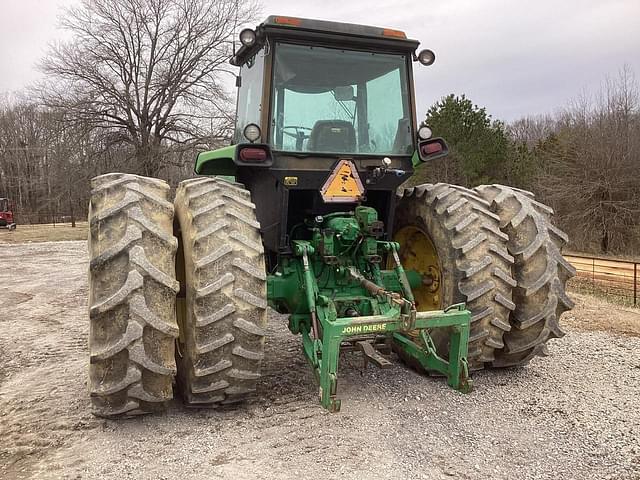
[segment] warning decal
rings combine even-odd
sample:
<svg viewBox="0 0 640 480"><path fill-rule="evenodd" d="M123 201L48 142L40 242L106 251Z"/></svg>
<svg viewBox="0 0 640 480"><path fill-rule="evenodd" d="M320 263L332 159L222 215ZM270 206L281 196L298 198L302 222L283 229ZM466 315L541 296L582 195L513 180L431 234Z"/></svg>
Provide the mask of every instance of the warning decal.
<svg viewBox="0 0 640 480"><path fill-rule="evenodd" d="M355 166L350 160L340 160L331 174L323 186L321 190L322 197L325 202L357 202L361 200L364 193L364 189Z"/></svg>

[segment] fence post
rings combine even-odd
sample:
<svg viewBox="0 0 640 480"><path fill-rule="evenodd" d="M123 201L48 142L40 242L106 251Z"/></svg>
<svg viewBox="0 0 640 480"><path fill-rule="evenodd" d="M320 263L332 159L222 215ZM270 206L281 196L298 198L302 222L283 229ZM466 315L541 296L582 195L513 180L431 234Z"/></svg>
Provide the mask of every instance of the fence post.
<svg viewBox="0 0 640 480"><path fill-rule="evenodd" d="M638 306L637 305L638 275L638 263L634 261L634 286L633 284L634 291L633 295L634 307Z"/></svg>

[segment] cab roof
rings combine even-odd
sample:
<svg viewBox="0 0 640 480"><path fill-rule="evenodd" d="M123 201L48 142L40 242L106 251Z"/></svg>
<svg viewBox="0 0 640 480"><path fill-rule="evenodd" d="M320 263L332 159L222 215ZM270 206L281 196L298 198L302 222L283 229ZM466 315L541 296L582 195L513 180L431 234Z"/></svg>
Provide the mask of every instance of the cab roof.
<svg viewBox="0 0 640 480"><path fill-rule="evenodd" d="M256 45L249 47L242 46L231 60L232 65L241 65L257 51L264 43L266 37L272 37L278 39L299 41L318 42L351 48L364 48L385 51L394 51L414 53L419 44L418 40L408 39L404 31L387 28L355 24L285 16L271 15L255 29L257 37Z"/></svg>
<svg viewBox="0 0 640 480"><path fill-rule="evenodd" d="M407 41L418 43L417 41L407 39L405 32L398 30L387 28L347 23L293 17L279 16L271 15L259 26L265 29L295 29L299 31L330 33L352 36L366 37L378 39L382 38Z"/></svg>

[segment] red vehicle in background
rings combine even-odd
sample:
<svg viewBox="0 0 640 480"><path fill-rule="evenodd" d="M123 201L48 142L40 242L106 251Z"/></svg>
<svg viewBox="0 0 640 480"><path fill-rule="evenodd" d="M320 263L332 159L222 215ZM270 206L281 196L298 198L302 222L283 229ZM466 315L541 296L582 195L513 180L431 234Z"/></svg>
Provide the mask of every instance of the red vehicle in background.
<svg viewBox="0 0 640 480"><path fill-rule="evenodd" d="M13 213L10 207L9 200L6 198L0 198L0 228L7 228L10 230L15 230L16 226Z"/></svg>

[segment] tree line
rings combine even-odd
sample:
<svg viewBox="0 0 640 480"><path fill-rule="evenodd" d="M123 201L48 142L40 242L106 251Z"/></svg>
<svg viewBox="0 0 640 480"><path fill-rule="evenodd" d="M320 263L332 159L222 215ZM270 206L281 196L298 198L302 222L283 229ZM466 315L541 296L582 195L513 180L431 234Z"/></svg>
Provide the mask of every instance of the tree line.
<svg viewBox="0 0 640 480"><path fill-rule="evenodd" d="M89 178L106 172L121 171L162 178L174 184L191 174L195 152L229 143L233 124L233 101L223 87L231 72L228 63L239 24L253 19L257 6L250 0L82 0L78 5L68 8L61 17L61 25L69 34L69 40L54 44L39 65L46 78L19 95L0 98L0 195L12 199L20 221L50 221L63 212L72 219L86 217L89 194Z"/></svg>
<svg viewBox="0 0 640 480"><path fill-rule="evenodd" d="M173 185L192 175L195 152L229 144L233 127L234 100L224 88L225 78L233 74L228 63L240 25L255 19L258 6L249 0L83 0L61 16L62 27L69 32L69 40L53 45L39 66L46 79L16 96L0 96L0 196L13 199L19 222L45 222L86 218L90 178L105 172L122 171L163 178ZM444 137L450 145L450 156L419 168L411 183L442 181L468 186L500 182L537 193L537 197L554 208L559 225L570 234L573 249L597 253L640 254L640 119L638 83L631 71L625 67L616 78L607 80L593 97L584 95L554 115L524 118L505 125L464 95L446 95L428 110L425 120L436 135Z"/></svg>
<svg viewBox="0 0 640 480"><path fill-rule="evenodd" d="M599 92L591 96L584 94L553 115L523 118L509 124L492 119L485 109L477 106L465 96L448 95L429 109L425 120L436 135L444 137L450 145L450 156L426 166L411 180L415 183L443 181L472 187L481 184L501 183L534 192L539 200L552 206L556 213L555 220L571 237L570 248L583 252L630 255L640 255L640 99L638 82L631 69L624 67L615 78L607 79Z"/></svg>

